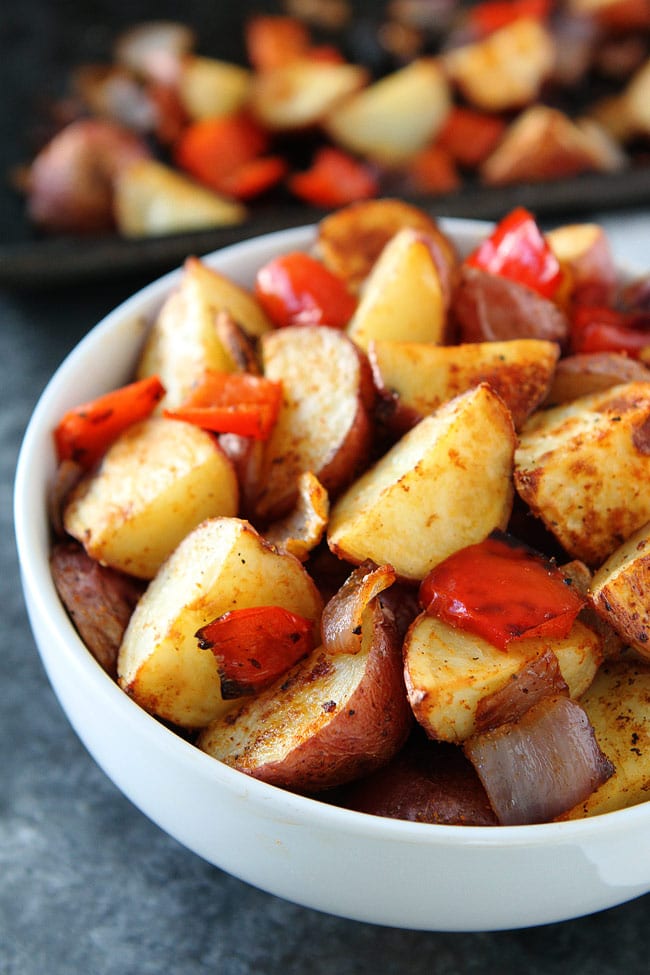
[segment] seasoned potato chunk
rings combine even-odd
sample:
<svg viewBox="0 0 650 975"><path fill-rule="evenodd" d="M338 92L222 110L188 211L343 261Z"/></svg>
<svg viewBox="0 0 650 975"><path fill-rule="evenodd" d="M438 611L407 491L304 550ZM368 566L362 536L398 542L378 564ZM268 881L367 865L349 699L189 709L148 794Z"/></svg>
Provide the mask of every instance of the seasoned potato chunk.
<svg viewBox="0 0 650 975"><path fill-rule="evenodd" d="M400 646L394 625L374 599L362 616L362 646L357 654L329 654L320 646L271 687L205 729L197 744L208 753L243 772L273 784L302 791L315 791L340 785L380 767L394 755L406 739L413 722L403 683Z"/></svg>
<svg viewBox="0 0 650 975"><path fill-rule="evenodd" d="M407 227L424 233L429 241L433 241L440 255L440 264L446 266L446 277L450 276L458 261L455 247L451 241L440 229L436 221L421 209L398 199L383 198L358 202L342 208L326 216L319 224L315 247L317 255L329 269L344 279L352 290L358 291L389 240L399 231ZM440 274L445 277L444 270L439 266Z"/></svg>
<svg viewBox="0 0 650 975"><path fill-rule="evenodd" d="M81 542L90 556L104 564L144 579L152 579L161 564L186 534L208 516L237 514L238 487L232 464L210 434L190 424L170 419L152 417L133 426L120 436L109 449L98 469L82 480L73 491L64 513L65 530Z"/></svg>
<svg viewBox="0 0 650 975"><path fill-rule="evenodd" d="M308 470L316 476L328 493L337 491L350 480L367 455L370 437L370 425L366 406L371 388L369 369L355 346L345 334L337 329L323 326L293 326L269 333L262 340L263 371L266 377L282 383L283 399L278 419L264 450L255 509L258 516L265 520L286 514L293 507L298 495L298 477Z"/></svg>
<svg viewBox="0 0 650 975"><path fill-rule="evenodd" d="M168 298L150 332L137 371L138 378L158 374L166 389L166 394L158 408L174 409L181 405L206 369L231 372L236 370L237 362L221 340L215 323L220 312L226 312L248 335L257 336L269 330L271 325L255 298L245 289L196 258L189 258L185 263L180 285Z"/></svg>
<svg viewBox="0 0 650 975"><path fill-rule="evenodd" d="M591 599L598 613L643 657L650 659L650 605L648 597L650 590L650 524L646 524L618 549L610 557L593 577L590 589Z"/></svg>
<svg viewBox="0 0 650 975"><path fill-rule="evenodd" d="M591 686L583 696L580 702L593 726L599 746L615 767L615 773L584 801L559 818L573 819L596 815L631 806L650 799L650 666L629 655L622 660L604 662Z"/></svg>
<svg viewBox="0 0 650 975"><path fill-rule="evenodd" d="M339 556L355 563L370 559L378 564L391 563L400 577L419 581L435 566L454 551L485 538L492 530L507 525L512 503L511 473L515 436L510 413L496 393L486 384L482 384L445 404L407 433L392 449L349 488L333 507L328 533L329 547Z"/></svg>
<svg viewBox="0 0 650 975"><path fill-rule="evenodd" d="M468 343L456 346L435 346L416 342L372 341L369 348L369 356L377 385L384 392L396 397L398 410L403 409L421 417L433 412L444 402L482 382L487 382L501 397L511 411L515 427L519 428L547 394L559 353L558 344L542 340L523 339L503 342Z"/></svg>
<svg viewBox="0 0 650 975"><path fill-rule="evenodd" d="M297 59L257 74L252 81L250 96L250 108L253 114L264 126L273 131L296 130L317 124L343 99L360 89L366 83L368 75L362 66L304 58Z"/></svg>
<svg viewBox="0 0 650 975"><path fill-rule="evenodd" d="M583 694L592 682L602 659L600 638L589 628L577 621L568 637L562 640L536 638L512 643L505 653L480 637L453 627L429 615L421 614L409 630L404 645L405 674L410 701L417 719L430 737L451 742L461 742L477 731L477 716L481 701L508 688L511 697L517 695L519 685L527 699L530 695L526 675L534 661L550 650L555 655L562 676L572 697L576 698Z"/></svg>
<svg viewBox="0 0 650 975"><path fill-rule="evenodd" d="M202 727L234 705L222 699L217 662L211 650L200 647L195 635L198 629L229 610L268 605L279 606L319 623L322 602L314 584L297 559L290 555L281 554L265 542L247 522L234 518L216 518L205 521L185 538L164 565L138 604L127 629L118 656L118 677L120 685L145 709L180 726Z"/></svg>
<svg viewBox="0 0 650 975"><path fill-rule="evenodd" d="M365 351L372 339L388 339L440 343L444 340L446 320L446 304L442 281L431 249L424 234L404 227L387 243L366 281L360 301L347 329L347 334Z"/></svg>
<svg viewBox="0 0 650 975"><path fill-rule="evenodd" d="M616 386L606 392L580 398L567 405L535 414L524 427L515 457L515 485L522 498L543 521L568 553L592 566L599 566L626 539L650 519L650 498L646 486L650 471L650 384L636 382Z"/></svg>

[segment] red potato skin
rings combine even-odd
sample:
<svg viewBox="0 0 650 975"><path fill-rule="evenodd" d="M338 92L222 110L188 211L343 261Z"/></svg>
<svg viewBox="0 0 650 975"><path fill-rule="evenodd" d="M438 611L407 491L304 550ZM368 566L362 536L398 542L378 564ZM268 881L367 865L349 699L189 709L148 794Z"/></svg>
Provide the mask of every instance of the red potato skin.
<svg viewBox="0 0 650 975"><path fill-rule="evenodd" d="M405 743L413 724L413 716L407 701L402 668L401 645L392 615L384 611L376 600L373 611L373 640L363 677L351 696L337 708L335 702L330 702L332 717L314 734L303 741L277 761L256 765L250 756L236 756L227 763L239 770L267 783L305 794L316 793L339 786L371 772L388 762ZM282 710L285 694L289 706L295 686L315 683L331 664L325 653L309 658L308 666L298 665L274 691L274 708ZM236 710L224 720L236 721L238 714ZM320 708L324 705L320 701L313 706Z"/></svg>
<svg viewBox="0 0 650 975"><path fill-rule="evenodd" d="M558 342L562 346L566 344L569 327L566 316L557 305L528 288L507 278L465 265L461 269L459 282L452 299L452 314L460 342L502 341L523 338L541 339Z"/></svg>
<svg viewBox="0 0 650 975"><path fill-rule="evenodd" d="M52 575L58 594L87 648L108 674L115 679L117 672L117 656L127 624L144 587L139 581L101 564L91 558L80 545L74 542L59 542L53 547L50 560Z"/></svg>
<svg viewBox="0 0 650 975"><path fill-rule="evenodd" d="M28 208L30 219L48 232L91 234L108 231L114 228L113 197L113 183L121 169L137 159L150 157L150 152L141 137L121 126L107 120L81 119L70 124L55 136L36 157L30 169L28 183Z"/></svg>
<svg viewBox="0 0 650 975"><path fill-rule="evenodd" d="M399 754L382 768L342 789L336 796L336 804L364 813L408 821L447 825L497 826L497 820L477 773L459 747L446 743L431 741L417 728Z"/></svg>

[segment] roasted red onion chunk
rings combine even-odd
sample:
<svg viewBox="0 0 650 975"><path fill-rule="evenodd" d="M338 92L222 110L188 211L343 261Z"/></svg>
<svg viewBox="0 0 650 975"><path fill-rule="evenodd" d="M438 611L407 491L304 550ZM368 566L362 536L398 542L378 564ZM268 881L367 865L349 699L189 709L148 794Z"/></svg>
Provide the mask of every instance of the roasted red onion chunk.
<svg viewBox="0 0 650 975"><path fill-rule="evenodd" d="M478 732L483 732L509 722L517 721L535 704L550 694L569 694L568 686L561 673L557 658L551 649L547 649L529 661L523 669L513 675L506 685L493 693L482 698L478 704L476 714L476 724Z"/></svg>
<svg viewBox="0 0 650 975"><path fill-rule="evenodd" d="M615 772L614 766L601 751L586 713L578 703L564 696L548 696L535 705L517 722L509 723L469 739L464 746L465 752L475 767L501 825L519 825L548 822L583 801Z"/></svg>
<svg viewBox="0 0 650 975"><path fill-rule="evenodd" d="M353 571L338 591L324 607L321 623L321 632L323 645L327 653L357 653L361 648L361 623L363 612L372 599L395 582L395 571L389 564L378 567L371 562L365 562Z"/></svg>

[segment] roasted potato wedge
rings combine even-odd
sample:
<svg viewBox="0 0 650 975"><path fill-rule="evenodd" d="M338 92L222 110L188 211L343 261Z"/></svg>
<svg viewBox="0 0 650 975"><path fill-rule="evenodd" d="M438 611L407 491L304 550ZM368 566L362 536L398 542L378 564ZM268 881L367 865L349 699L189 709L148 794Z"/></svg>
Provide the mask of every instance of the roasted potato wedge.
<svg viewBox="0 0 650 975"><path fill-rule="evenodd" d="M611 303L618 283L618 272L608 237L602 227L593 223L563 225L545 234L545 238L551 249L562 266L568 273L570 281L570 294L572 300L594 305Z"/></svg>
<svg viewBox="0 0 650 975"><path fill-rule="evenodd" d="M328 268L345 280L352 291L358 291L389 240L399 231L407 227L423 233L439 255L438 270L442 281L450 281L458 260L455 248L450 240L440 229L435 220L419 208L398 199L384 198L358 202L342 208L330 214L320 221L315 244L316 254Z"/></svg>
<svg viewBox="0 0 650 975"><path fill-rule="evenodd" d="M641 362L620 353L604 352L579 354L565 357L558 362L546 400L546 405L560 405L591 394L605 391L617 385L638 381L643 382L650 382L650 369Z"/></svg>
<svg viewBox="0 0 650 975"><path fill-rule="evenodd" d="M182 538L205 518L217 515L236 515L238 507L238 485L232 465L213 437L194 425L160 417L152 417L129 428L110 447L97 470L93 471L74 488L64 511L64 525L67 532L82 543L89 555L101 563L142 579L151 579Z"/></svg>
<svg viewBox="0 0 650 975"><path fill-rule="evenodd" d="M619 660L606 661L601 667L594 681L580 701L592 724L601 749L615 766L615 773L584 801L558 818L576 819L605 813L647 801L650 795L650 666L631 655Z"/></svg>
<svg viewBox="0 0 650 975"><path fill-rule="evenodd" d="M224 312L250 336L257 336L271 329L271 324L253 295L230 279L210 268L196 257L186 259L179 287L169 296L150 331L137 368L137 378L158 374L167 391L159 406L160 410L177 408L186 400L192 388L202 377L206 369L229 372L240 371L239 357L227 341L220 339L219 316Z"/></svg>
<svg viewBox="0 0 650 975"><path fill-rule="evenodd" d="M568 554L592 567L600 566L621 544L650 519L650 499L644 487L650 472L650 384L636 382L618 386L533 415L524 426L515 458L515 487L522 498L555 536Z"/></svg>
<svg viewBox="0 0 650 975"><path fill-rule="evenodd" d="M626 164L626 156L614 142L609 153L603 151L602 139L595 140L592 129L582 127L559 110L543 105L534 105L523 112L508 128L497 146L480 168L480 177L486 185L497 186L526 182L539 182L572 177L584 172L620 169Z"/></svg>
<svg viewBox="0 0 650 975"><path fill-rule="evenodd" d="M443 283L434 257L425 235L408 227L396 233L385 246L366 280L359 303L347 327L347 333L356 344L366 351L372 339L386 339L441 343L445 336L447 310Z"/></svg>
<svg viewBox="0 0 650 975"><path fill-rule="evenodd" d="M177 83L178 96L182 105L190 119L199 120L236 113L242 109L247 102L253 73L240 65L225 61L189 53L182 61Z"/></svg>
<svg viewBox="0 0 650 975"><path fill-rule="evenodd" d="M516 430L547 396L559 355L559 349L556 343L531 338L501 342L469 343L456 346L435 346L422 343L372 340L368 351L375 381L380 392L395 398L396 412L407 411L410 416L422 417L431 413L445 401L483 382L487 382L501 397L509 408Z"/></svg>
<svg viewBox="0 0 650 975"><path fill-rule="evenodd" d="M473 767L460 748L444 743L432 741L414 732L405 746L389 763L370 775L350 784L336 800L346 807L369 814L410 821L454 825L497 826L497 820L483 787Z"/></svg>
<svg viewBox="0 0 650 975"><path fill-rule="evenodd" d="M265 446L255 507L257 516L264 520L275 519L291 511L298 494L298 477L308 470L315 475L329 494L335 493L350 481L367 457L371 431L368 410L371 381L367 364L351 340L340 330L322 326L296 326L270 332L262 338L261 349L264 375L283 384L283 401L275 427Z"/></svg>
<svg viewBox="0 0 650 975"><path fill-rule="evenodd" d="M247 214L246 208L238 202L206 188L160 162L149 159L140 159L121 169L115 180L113 208L118 231L126 237L156 236L238 224L244 221Z"/></svg>
<svg viewBox="0 0 650 975"><path fill-rule="evenodd" d="M551 34L539 21L521 17L509 25L493 32L487 38L452 49L444 55L444 66L451 79L470 103L479 109L490 112L508 111L526 106L536 98L543 83L553 70L555 58L555 46Z"/></svg>
<svg viewBox="0 0 650 975"><path fill-rule="evenodd" d="M268 605L281 606L318 624L323 603L314 584L297 559L278 552L261 538L248 522L235 518L208 519L186 536L161 569L138 604L128 626L118 656L118 678L121 687L145 709L182 727L202 727L233 706L233 702L222 700L217 662L211 650L200 647L195 635L198 629L229 610Z"/></svg>
<svg viewBox="0 0 650 975"><path fill-rule="evenodd" d="M283 65L257 74L254 78L250 91L249 108L258 121L272 131L297 130L313 126L321 122L340 101L363 87L368 79L367 71L360 66L344 63L335 63L306 58L293 60Z"/></svg>
<svg viewBox="0 0 650 975"><path fill-rule="evenodd" d="M324 122L324 128L333 141L348 150L361 155L381 165L394 166L406 160L433 140L443 123L451 107L451 96L447 80L439 62L433 58L419 58L348 97L330 111Z"/></svg>
<svg viewBox="0 0 650 975"><path fill-rule="evenodd" d="M550 641L538 638L511 643L506 653L480 637L453 627L427 614L421 614L410 628L404 643L405 678L410 702L417 719L431 738L458 743L479 731L478 722L489 723L480 713L481 703L499 692L508 692L508 706L523 711L532 703L530 680L532 667L549 651L554 655L571 697L577 698L586 691L594 678L602 659L601 641L595 632L577 620L568 638ZM541 669L541 682L547 679ZM533 672L532 677L539 682L540 678Z"/></svg>
<svg viewBox="0 0 650 975"><path fill-rule="evenodd" d="M645 524L614 552L594 575L591 581L590 594L594 606L603 619L631 646L643 657L650 660L650 608L647 595L650 583L650 524Z"/></svg>
<svg viewBox="0 0 650 975"><path fill-rule="evenodd" d="M568 335L568 322L565 314L555 303L516 281L464 264L460 271L459 280L452 299L452 314L462 342L506 341L513 339L532 338L565 343Z"/></svg>
<svg viewBox="0 0 650 975"><path fill-rule="evenodd" d="M486 537L495 527L505 528L511 511L512 497L511 475L515 435L510 414L500 397L486 384L482 384L446 403L402 437L396 445L354 483L332 507L327 542L335 554L355 564L370 559L378 564L390 563L402 579L420 580L436 565L453 552Z"/></svg>
<svg viewBox="0 0 650 975"><path fill-rule="evenodd" d="M328 654L320 647L271 687L229 714L211 723L199 736L198 746L216 758L239 770L269 783L302 792L316 792L343 784L384 764L397 752L407 738L412 722L403 682L400 646L394 624L375 599L365 611L362 623L362 648L358 654Z"/></svg>

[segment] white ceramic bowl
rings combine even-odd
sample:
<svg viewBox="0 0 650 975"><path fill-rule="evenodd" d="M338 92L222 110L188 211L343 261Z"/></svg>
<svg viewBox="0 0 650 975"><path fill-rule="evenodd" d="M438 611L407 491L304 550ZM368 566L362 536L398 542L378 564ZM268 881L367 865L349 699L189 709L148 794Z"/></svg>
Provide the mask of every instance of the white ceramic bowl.
<svg viewBox="0 0 650 975"><path fill-rule="evenodd" d="M24 437L15 484L15 525L24 591L31 623L49 679L73 727L99 765L125 795L155 823L201 857L249 883L302 905L357 920L414 929L472 931L522 927L573 918L621 903L650 891L650 803L583 821L516 827L461 827L418 824L374 817L293 795L232 770L188 744L144 712L109 679L82 644L57 598L48 565L47 487L54 470L51 427L67 408L125 382L134 364L144 329L181 272L173 272L129 299L92 330L62 364L43 393ZM206 260L242 283L251 283L254 271L274 254L309 245L314 231L307 228L281 232L225 249ZM465 221L444 222L463 252L475 243L487 225Z"/></svg>

